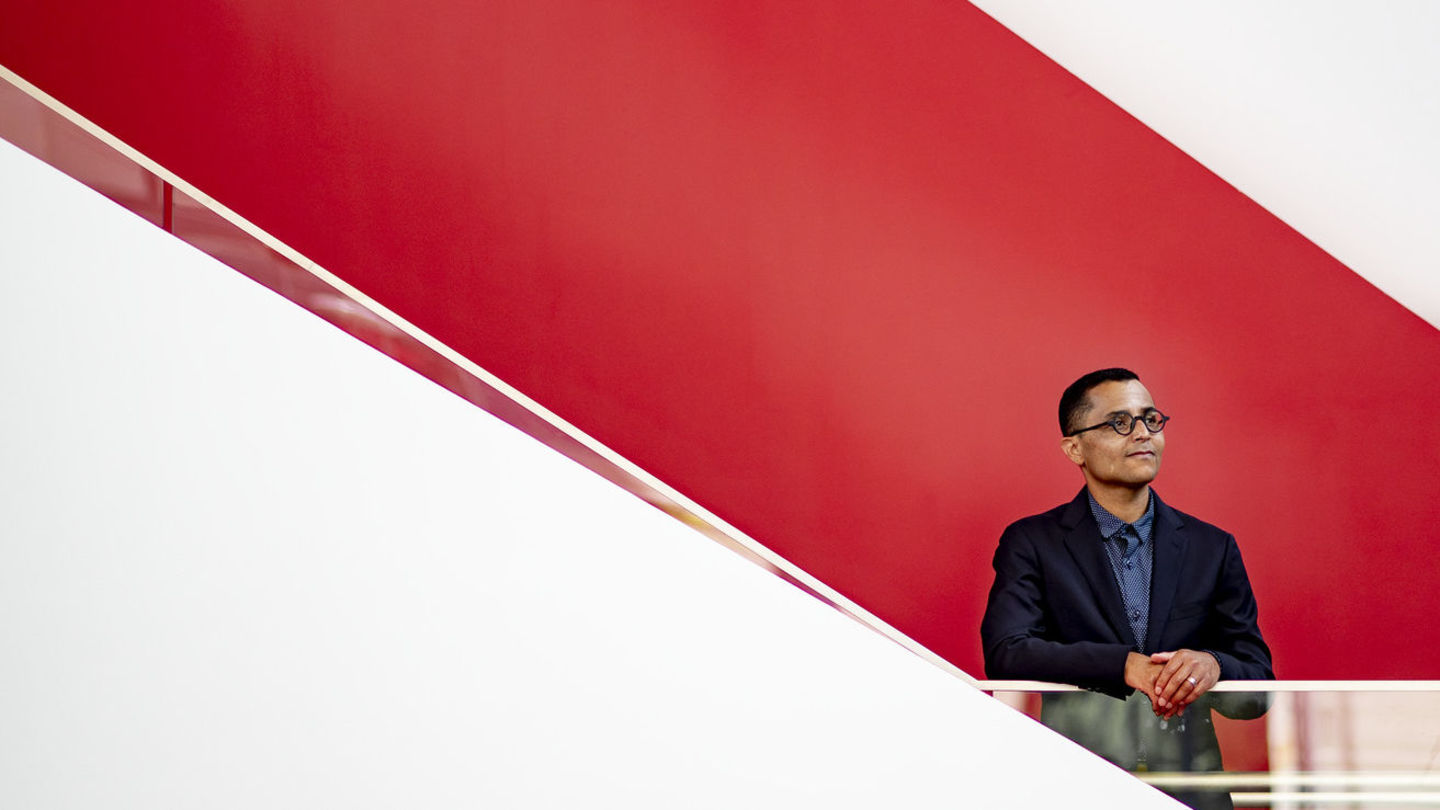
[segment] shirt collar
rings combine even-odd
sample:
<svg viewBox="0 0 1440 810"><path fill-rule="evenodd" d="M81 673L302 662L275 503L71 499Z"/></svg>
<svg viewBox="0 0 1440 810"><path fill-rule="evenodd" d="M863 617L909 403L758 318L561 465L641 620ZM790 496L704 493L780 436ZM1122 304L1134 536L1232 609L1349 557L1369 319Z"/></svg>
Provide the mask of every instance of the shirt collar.
<svg viewBox="0 0 1440 810"><path fill-rule="evenodd" d="M1099 527L1102 537L1107 540L1111 539L1115 534L1123 529L1127 524L1112 514L1097 502L1093 495L1086 490L1092 515ZM1142 543L1149 542L1154 517L1155 505L1155 498L1152 491L1149 497L1145 513L1131 525L1139 536Z"/></svg>

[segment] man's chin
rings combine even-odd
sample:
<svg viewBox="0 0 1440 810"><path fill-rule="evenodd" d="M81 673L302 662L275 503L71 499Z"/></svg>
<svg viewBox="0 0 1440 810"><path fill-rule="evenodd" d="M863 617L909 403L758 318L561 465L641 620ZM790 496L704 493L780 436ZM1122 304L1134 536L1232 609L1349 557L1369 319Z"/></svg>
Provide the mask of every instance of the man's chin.
<svg viewBox="0 0 1440 810"><path fill-rule="evenodd" d="M1157 477L1160 466L1159 458L1146 458L1132 458L1128 477L1132 480L1143 483L1148 483Z"/></svg>
<svg viewBox="0 0 1440 810"><path fill-rule="evenodd" d="M1152 483L1157 477L1156 471L1143 473L1127 477L1120 481L1121 485L1129 487L1136 490L1142 489Z"/></svg>

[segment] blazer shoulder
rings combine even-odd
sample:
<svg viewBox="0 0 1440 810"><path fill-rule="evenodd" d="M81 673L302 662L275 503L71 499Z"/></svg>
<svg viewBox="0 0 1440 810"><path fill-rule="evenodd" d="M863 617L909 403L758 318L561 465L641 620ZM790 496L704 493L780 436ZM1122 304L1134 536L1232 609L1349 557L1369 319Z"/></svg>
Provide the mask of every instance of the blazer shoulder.
<svg viewBox="0 0 1440 810"><path fill-rule="evenodd" d="M1058 533L1063 529L1062 521L1063 515L1070 506L1068 503L1059 505L1047 511L1018 519L1007 526L1002 535L1002 539L1006 537L1023 536L1050 536Z"/></svg>
<svg viewBox="0 0 1440 810"><path fill-rule="evenodd" d="M1165 504L1162 508L1171 513L1171 518L1177 527L1183 529L1192 540L1197 539L1214 542L1234 542L1234 537L1230 532L1216 525L1196 517L1188 513Z"/></svg>

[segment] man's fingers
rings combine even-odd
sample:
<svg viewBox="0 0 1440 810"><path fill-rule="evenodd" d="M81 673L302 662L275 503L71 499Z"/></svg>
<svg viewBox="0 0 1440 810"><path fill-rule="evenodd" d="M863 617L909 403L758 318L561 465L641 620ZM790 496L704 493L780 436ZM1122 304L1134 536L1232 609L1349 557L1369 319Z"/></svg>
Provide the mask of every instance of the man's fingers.
<svg viewBox="0 0 1440 810"><path fill-rule="evenodd" d="M1151 693L1153 694L1146 695L1151 699L1153 713L1157 716L1164 716L1166 710L1161 703L1158 695Z"/></svg>
<svg viewBox="0 0 1440 810"><path fill-rule="evenodd" d="M1192 667L1181 672L1175 679L1176 688L1171 702L1182 709L1196 698L1196 688L1199 682L1195 669Z"/></svg>
<svg viewBox="0 0 1440 810"><path fill-rule="evenodd" d="M1169 697L1172 701L1176 702L1180 701L1189 690L1191 685L1188 681L1190 675L1188 670L1181 670L1174 675L1171 680L1169 686Z"/></svg>
<svg viewBox="0 0 1440 810"><path fill-rule="evenodd" d="M1161 670L1156 679L1156 693L1168 702L1173 697L1178 686L1176 678L1178 673L1185 665L1183 658L1176 658L1172 657Z"/></svg>
<svg viewBox="0 0 1440 810"><path fill-rule="evenodd" d="M1196 654L1189 657L1190 664L1180 675L1183 679L1173 700L1181 711L1211 689L1218 680L1218 666L1212 663L1214 657L1207 654Z"/></svg>
<svg viewBox="0 0 1440 810"><path fill-rule="evenodd" d="M1162 664L1166 663L1175 655L1174 651L1153 653L1150 657L1152 663Z"/></svg>
<svg viewBox="0 0 1440 810"><path fill-rule="evenodd" d="M1210 689L1214 684L1214 680L1200 667L1196 667L1190 677L1194 680L1189 684L1190 688L1184 699L1186 705L1193 702Z"/></svg>
<svg viewBox="0 0 1440 810"><path fill-rule="evenodd" d="M1167 717L1171 717L1183 714L1184 708L1194 700L1198 679L1193 667L1188 667L1179 671L1172 677L1171 682L1173 693L1168 700Z"/></svg>

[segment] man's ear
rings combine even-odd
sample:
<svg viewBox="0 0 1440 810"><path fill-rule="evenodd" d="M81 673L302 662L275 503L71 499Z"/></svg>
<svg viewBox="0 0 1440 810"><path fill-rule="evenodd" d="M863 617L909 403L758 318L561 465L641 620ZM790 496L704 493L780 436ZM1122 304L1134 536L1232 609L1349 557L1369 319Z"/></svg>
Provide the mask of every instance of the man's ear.
<svg viewBox="0 0 1440 810"><path fill-rule="evenodd" d="M1062 438L1060 445L1062 451L1069 460L1078 466L1083 466L1084 459L1080 447L1080 436L1067 436Z"/></svg>

